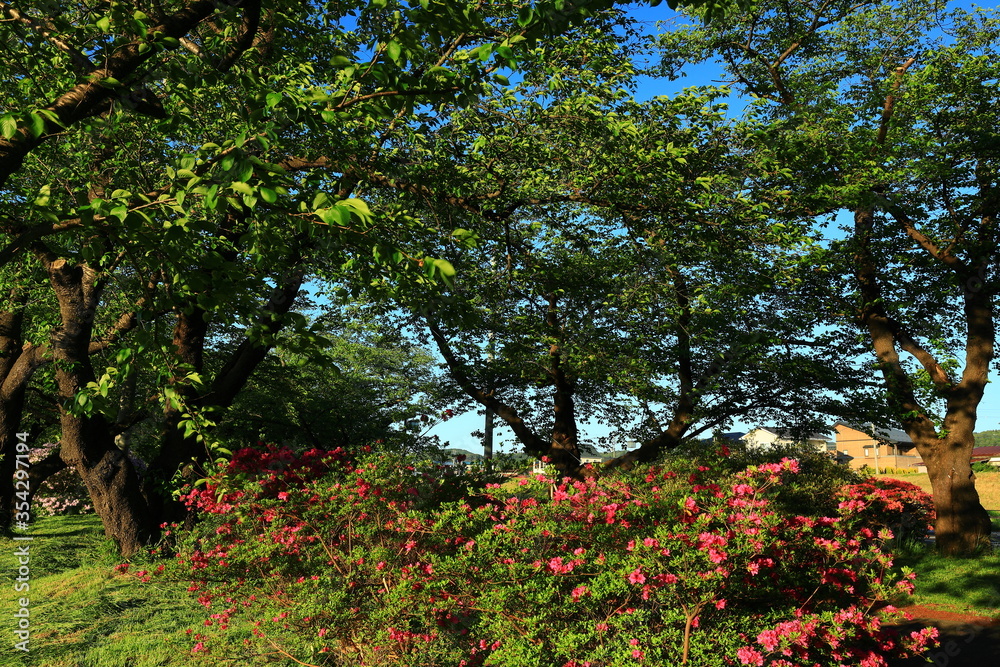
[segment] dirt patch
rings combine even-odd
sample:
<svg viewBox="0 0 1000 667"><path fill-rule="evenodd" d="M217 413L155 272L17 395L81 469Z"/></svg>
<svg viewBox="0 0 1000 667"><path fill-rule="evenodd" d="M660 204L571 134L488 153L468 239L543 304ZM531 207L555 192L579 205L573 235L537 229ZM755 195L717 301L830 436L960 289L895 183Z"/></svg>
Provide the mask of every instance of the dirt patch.
<svg viewBox="0 0 1000 667"><path fill-rule="evenodd" d="M913 606L904 608L914 619L895 624L904 631L917 630L930 625L939 629L940 645L926 654L923 658L915 659L890 661L891 667L913 667L931 664L941 667L992 667L1000 664L1000 619L968 614L931 606Z"/></svg>

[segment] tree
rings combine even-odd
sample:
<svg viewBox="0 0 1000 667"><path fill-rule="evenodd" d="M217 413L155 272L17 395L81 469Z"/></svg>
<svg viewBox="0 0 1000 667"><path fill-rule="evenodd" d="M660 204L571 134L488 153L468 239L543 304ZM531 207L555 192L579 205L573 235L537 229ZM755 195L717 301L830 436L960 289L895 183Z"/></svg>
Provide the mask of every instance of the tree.
<svg viewBox="0 0 1000 667"><path fill-rule="evenodd" d="M822 395L826 391L849 393L858 370L816 355L831 340L820 333L807 290L798 302L791 295L813 270L803 259L810 241L800 228L771 224L766 207L743 198L755 166L740 159L739 130L722 124L710 92L692 91L673 100L659 99L643 106L598 85L579 94L574 90L530 90L530 79L516 97L485 102L420 144L411 155L400 151L378 198L405 208L422 206L449 231L460 222L471 230L446 237L436 254L449 259L459 275L457 293L429 299L426 291L393 294L424 320L456 383L475 401L501 418L532 456L548 456L563 473L578 474L580 457L579 420L590 417L624 427L631 413L645 408L648 418L642 447L613 465L644 461L733 419L781 415L782 421L815 418L817 410L846 416L852 407ZM592 44L577 34L576 45Z"/></svg>
<svg viewBox="0 0 1000 667"><path fill-rule="evenodd" d="M363 444L379 443L397 452L418 452L432 444L408 426L426 426L421 418L436 421L453 401L434 368L434 357L382 323L369 322L345 309L344 313L322 315L318 323L330 344L321 351L304 347L287 334L279 342L230 409L230 414L213 435L232 448L257 439L297 449L342 447L349 450Z"/></svg>
<svg viewBox="0 0 1000 667"><path fill-rule="evenodd" d="M995 446L1000 445L1000 431L996 430L989 430L987 431L982 431L975 434L976 447L980 447Z"/></svg>
<svg viewBox="0 0 1000 667"><path fill-rule="evenodd" d="M786 210L792 215L821 217L842 209L854 219L815 261L841 268L850 279L846 293L830 296L839 301L842 320L855 324L867 339L890 406L927 465L937 512L936 532L939 549L945 554L973 553L988 536L991 521L979 501L970 464L977 413L993 360L995 340L996 257L1000 256L998 225L997 136L992 111L997 99L996 40L1000 26L993 11L942 11L938 3L914 4L825 2L792 4L767 3L701 30L693 42L679 32L667 38L667 49L696 57L718 53L738 89L758 100L750 111L763 124L761 149L774 159L774 180L784 181L793 193Z"/></svg>
<svg viewBox="0 0 1000 667"><path fill-rule="evenodd" d="M127 555L155 533L137 526L146 494L135 494L136 476L114 441L114 428L100 411L86 410L88 392L108 386L89 358L110 284L132 284L123 323L139 317L152 299L143 270L154 267L152 291L165 294L166 307L175 317L174 363L166 363L168 384L178 384L171 368L197 368L207 319L228 287L192 285L198 278L226 276L226 254L246 240L241 259L265 261L292 235L295 260L282 264L246 340L203 393L183 384L167 394L193 409L230 404L264 356L307 272L310 254L330 243L381 253L379 229L409 222L404 216L376 221L356 194L363 189L367 164L380 158L397 133L431 115L441 117L475 100L490 83L503 84L502 69L516 69L519 53L612 5L612 1L515 3L483 6L462 2L422 3L370 2L285 5L250 0L238 4L201 1L132 4L83 2L57 10L49 3L1 4L7 67L0 113L0 266L28 266L46 271L61 312L51 331L49 359L55 362L61 402L64 459L81 470L108 531ZM169 471L191 451L190 435L168 431L157 469ZM425 260L413 252L404 269L423 271L430 280L449 272L447 264ZM191 423L168 400L168 422ZM302 236L287 233L289 220Z"/></svg>

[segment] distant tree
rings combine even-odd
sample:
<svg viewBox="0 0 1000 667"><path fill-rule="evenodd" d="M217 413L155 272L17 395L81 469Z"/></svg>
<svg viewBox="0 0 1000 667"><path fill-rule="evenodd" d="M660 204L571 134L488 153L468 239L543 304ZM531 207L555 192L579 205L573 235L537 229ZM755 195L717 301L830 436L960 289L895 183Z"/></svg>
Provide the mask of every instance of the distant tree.
<svg viewBox="0 0 1000 667"><path fill-rule="evenodd" d="M990 430L988 431L982 431L974 434L975 438L976 447L983 447L996 446L1000 445L1000 430Z"/></svg>
<svg viewBox="0 0 1000 667"><path fill-rule="evenodd" d="M450 231L459 223L468 228L446 237L434 254L448 258L458 273L454 292L438 296L387 287L387 292L425 322L455 381L469 397L498 416L533 457L548 457L563 473L578 474L581 455L580 421L590 419L622 428L643 414L642 446L610 465L650 460L683 441L720 428L735 418L816 422L822 414L845 414L864 401L842 401L844 395L867 390L858 369L832 355L831 339L818 326L823 308L813 303L815 272L805 259L812 250L807 228L772 224L768 206L744 198L758 168L740 155L741 129L726 125L712 98L718 91L690 91L676 98L638 104L617 92L629 69L607 53L600 38L582 34L576 44L616 64L585 83L582 94L529 79L516 100L502 97L482 104L414 148L412 155L398 149L392 174L380 184L378 202L418 210ZM569 66L560 75L583 74Z"/></svg>
<svg viewBox="0 0 1000 667"><path fill-rule="evenodd" d="M232 449L260 440L277 443L294 449L343 447L349 449L375 444L401 452L417 452L434 447L434 440L423 434L442 420L453 400L436 371L436 362L429 352L414 346L413 342L384 326L358 320L347 322L325 333L327 343L321 348L296 352L294 345L286 348L280 340L228 411L228 415L212 435Z"/></svg>
<svg viewBox="0 0 1000 667"><path fill-rule="evenodd" d="M977 413L994 359L1000 200L995 108L1000 98L995 82L1000 75L1000 26L995 9L945 10L941 3L839 2L762 3L692 32L674 32L664 40L666 65L671 68L687 59L720 58L734 86L752 100L748 114L760 127L759 153L770 167L763 175L769 186L783 182L788 190L784 212L827 222L836 211L850 216L827 249L814 255L816 265L838 268L845 280L829 280L831 312L866 337L896 422L905 429L929 469L935 503L937 544L944 554L970 553L981 547L990 530L990 519L979 500L970 463Z"/></svg>

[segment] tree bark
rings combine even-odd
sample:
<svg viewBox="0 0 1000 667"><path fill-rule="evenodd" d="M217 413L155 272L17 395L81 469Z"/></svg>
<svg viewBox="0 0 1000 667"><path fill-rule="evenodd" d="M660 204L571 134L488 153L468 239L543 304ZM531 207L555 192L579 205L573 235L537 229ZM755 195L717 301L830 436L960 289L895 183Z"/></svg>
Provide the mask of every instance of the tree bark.
<svg viewBox="0 0 1000 667"><path fill-rule="evenodd" d="M14 491L13 476L16 464L17 433L21 430L27 387L35 371L44 361L43 349L24 342L22 329L24 320L22 308L28 301L27 294L16 287L10 291L8 309L0 312L0 531L8 529L12 520Z"/></svg>
<svg viewBox="0 0 1000 667"><path fill-rule="evenodd" d="M22 308L26 300L25 295L13 288L8 296L10 300L9 310L0 311L0 531L6 531L10 526L12 516L14 491L13 476L16 463L15 451L18 440L16 435L20 428L21 417L23 408L25 383L14 380L11 376L11 372L17 363L21 354L21 331L23 320Z"/></svg>
<svg viewBox="0 0 1000 667"><path fill-rule="evenodd" d="M113 432L101 414L75 415L66 408L95 376L90 359L90 345L94 319L102 288L96 272L89 266L72 264L45 251L39 251L39 256L45 266L59 304L61 325L53 331L51 338L51 354L56 367L56 378L62 403L60 418L62 433L61 458L67 465L75 467L86 485L96 512L103 522L106 535L115 541L122 555L128 558L149 543L151 536L146 524L147 508L140 491L138 475L126 455L116 446Z"/></svg>
<svg viewBox="0 0 1000 667"><path fill-rule="evenodd" d="M575 380L567 374L564 363L562 341L563 337L558 312L558 297L553 293L546 295L548 302L546 322L554 342L550 344L549 353L550 362L549 373L552 379L554 420L549 455L550 462L565 476L577 476L582 466L580 455L578 432L574 399L576 384Z"/></svg>
<svg viewBox="0 0 1000 667"><path fill-rule="evenodd" d="M142 492L149 509L149 531L158 535L161 524L181 521L184 516L184 505L170 498L169 489L170 483L179 472L189 482L193 481L192 461L205 461L204 447L200 447L197 438L185 434L180 424L188 413L195 408L198 398L198 393L193 386L179 377L173 379L181 404L168 403L164 408L164 423L161 431L159 452L151 462L142 483ZM203 369L204 346L209 326L208 314L205 310L192 304L190 309L178 308L172 343L174 348L174 359L182 373L201 373Z"/></svg>
<svg viewBox="0 0 1000 667"><path fill-rule="evenodd" d="M29 497L29 501L32 500L46 480L53 475L59 472L67 467L61 456L59 449L56 449L42 460L32 464L29 473L30 486Z"/></svg>
<svg viewBox="0 0 1000 667"><path fill-rule="evenodd" d="M971 453L975 443L972 438L947 437L931 443L917 443L917 448L926 464L931 484L936 515L935 528L936 545L939 552L949 556L973 554L989 545L989 536L992 528L989 514L983 507L975 485L975 476L971 467Z"/></svg>

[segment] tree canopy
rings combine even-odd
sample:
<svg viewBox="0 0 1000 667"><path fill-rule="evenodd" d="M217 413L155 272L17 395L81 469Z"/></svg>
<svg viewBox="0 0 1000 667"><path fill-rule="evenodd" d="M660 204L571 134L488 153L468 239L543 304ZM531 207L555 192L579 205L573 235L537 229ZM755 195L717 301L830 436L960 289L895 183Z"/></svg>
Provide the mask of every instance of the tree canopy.
<svg viewBox="0 0 1000 667"><path fill-rule="evenodd" d="M742 119L726 113L720 101L731 89L704 87L643 101L633 96L649 39L613 0L470 3L458 0L325 3L176 1L163 3L0 3L4 76L0 83L0 452L10 452L24 424L58 421L62 461L78 470L109 533L127 553L156 538L161 523L184 514L169 492L228 455L227 443L287 426L302 446L321 440L377 439L415 444L392 425L474 402L502 418L531 455L550 457L566 474L579 474L582 418L631 427L643 446L612 465L643 461L740 418L815 425L827 419L896 416L933 470L941 541L952 551L970 550L986 528L966 459L993 355L996 245L995 56L996 19L988 12L903 11L889 3L678 3L698 18L696 25L661 36L662 74L706 58L720 57L735 92L755 99ZM433 372L421 341L438 354L452 385ZM835 212L848 211L854 221L830 236ZM132 447L149 461L141 476L125 453ZM3 486L0 513L9 518L14 489ZM336 398L336 408L323 411L321 391ZM934 30L944 20L953 37L942 41ZM0 475L9 480L13 458L4 456ZM885 382L872 383L872 358Z"/></svg>

